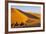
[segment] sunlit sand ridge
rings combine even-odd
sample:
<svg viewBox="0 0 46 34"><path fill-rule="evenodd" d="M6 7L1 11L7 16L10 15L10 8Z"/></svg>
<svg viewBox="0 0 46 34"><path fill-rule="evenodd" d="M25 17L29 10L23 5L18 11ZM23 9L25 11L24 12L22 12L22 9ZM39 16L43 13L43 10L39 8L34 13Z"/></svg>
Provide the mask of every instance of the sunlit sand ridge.
<svg viewBox="0 0 46 34"><path fill-rule="evenodd" d="M21 22L26 23L26 20L28 20L28 17L23 14L17 10L12 8L11 11L11 16L12 20L11 18L12 22L12 23L16 23L16 21L19 25Z"/></svg>
<svg viewBox="0 0 46 34"><path fill-rule="evenodd" d="M17 22L19 24L23 23L26 24L26 26L34 26L40 23L40 14L33 14L33 13L30 13L30 14L32 14L32 16L36 16L37 18L39 18L39 19L31 18L31 15L30 18L26 15L24 13L22 13L18 10L16 8L11 8L11 22L12 22L12 24L14 24L15 25ZM29 13L28 13L29 14Z"/></svg>

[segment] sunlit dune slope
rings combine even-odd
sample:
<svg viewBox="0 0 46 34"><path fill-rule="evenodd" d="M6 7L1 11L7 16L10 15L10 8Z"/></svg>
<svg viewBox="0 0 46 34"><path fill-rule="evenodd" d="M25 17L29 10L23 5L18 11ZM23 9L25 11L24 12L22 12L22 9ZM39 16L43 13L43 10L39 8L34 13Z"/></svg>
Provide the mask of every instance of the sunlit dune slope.
<svg viewBox="0 0 46 34"><path fill-rule="evenodd" d="M28 20L28 17L23 14L16 9L15 8L11 8L11 19L12 23L16 23L16 22L20 24L21 22L26 23L26 20Z"/></svg>
<svg viewBox="0 0 46 34"><path fill-rule="evenodd" d="M28 17L28 18L27 22L28 20L27 25L35 25L39 23L40 23L40 14L30 13L25 12L19 9L17 9L17 10ZM31 12L31 11L30 10L30 12ZM25 22L25 24L26 24L26 23Z"/></svg>
<svg viewBox="0 0 46 34"><path fill-rule="evenodd" d="M25 12L19 9L17 9L18 11L26 15L27 17L32 18L39 19L39 17L40 15L33 13ZM30 10L30 12L31 12L31 11Z"/></svg>
<svg viewBox="0 0 46 34"><path fill-rule="evenodd" d="M23 12L23 11L15 8L11 8L11 20L12 24L17 24L15 23L21 24L22 23L26 24L27 27L28 25L31 26L38 26L36 25L40 23L40 14L38 15L39 14L29 13Z"/></svg>

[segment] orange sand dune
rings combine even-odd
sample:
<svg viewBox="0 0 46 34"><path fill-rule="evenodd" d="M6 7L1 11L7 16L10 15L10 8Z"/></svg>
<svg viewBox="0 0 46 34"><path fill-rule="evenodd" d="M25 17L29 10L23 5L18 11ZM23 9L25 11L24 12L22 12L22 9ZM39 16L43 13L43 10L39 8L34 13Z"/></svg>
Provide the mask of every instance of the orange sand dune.
<svg viewBox="0 0 46 34"><path fill-rule="evenodd" d="M11 19L12 23L15 23L16 22L20 24L21 22L26 23L25 21L29 20L27 19L29 18L17 10L12 8L11 11Z"/></svg>
<svg viewBox="0 0 46 34"><path fill-rule="evenodd" d="M38 17L39 19L30 18L26 15L23 13L22 13L18 10L14 8L11 8L11 20L12 24L16 24L16 22L19 24L23 23L22 22L27 25L34 26L39 23L40 23L40 15L31 13L32 15ZM31 16L30 15L30 17L31 17Z"/></svg>

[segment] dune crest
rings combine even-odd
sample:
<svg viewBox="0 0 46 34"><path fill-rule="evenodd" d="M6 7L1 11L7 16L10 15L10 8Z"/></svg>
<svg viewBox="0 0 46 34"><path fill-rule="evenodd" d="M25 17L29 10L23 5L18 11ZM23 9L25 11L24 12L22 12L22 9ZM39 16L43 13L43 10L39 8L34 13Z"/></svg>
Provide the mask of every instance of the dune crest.
<svg viewBox="0 0 46 34"><path fill-rule="evenodd" d="M23 12L22 10L14 8L11 8L11 23L14 25L12 27L17 27L15 26L16 24L18 28L19 27L21 27L21 25L28 26L40 26L40 14L31 13Z"/></svg>
<svg viewBox="0 0 46 34"><path fill-rule="evenodd" d="M21 22L26 23L26 22L28 19L28 17L23 14L16 9L15 8L11 8L11 16L12 20L11 18L12 23L16 23L16 21L19 25Z"/></svg>

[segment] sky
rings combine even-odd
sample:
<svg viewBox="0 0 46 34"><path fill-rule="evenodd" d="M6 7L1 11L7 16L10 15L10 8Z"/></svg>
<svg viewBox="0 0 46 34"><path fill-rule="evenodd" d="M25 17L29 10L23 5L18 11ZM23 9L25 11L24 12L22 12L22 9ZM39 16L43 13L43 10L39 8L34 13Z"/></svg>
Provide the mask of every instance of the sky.
<svg viewBox="0 0 46 34"><path fill-rule="evenodd" d="M21 10L25 12L31 12L36 13L40 13L41 9L41 7L39 6L11 6L13 7Z"/></svg>

